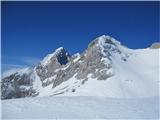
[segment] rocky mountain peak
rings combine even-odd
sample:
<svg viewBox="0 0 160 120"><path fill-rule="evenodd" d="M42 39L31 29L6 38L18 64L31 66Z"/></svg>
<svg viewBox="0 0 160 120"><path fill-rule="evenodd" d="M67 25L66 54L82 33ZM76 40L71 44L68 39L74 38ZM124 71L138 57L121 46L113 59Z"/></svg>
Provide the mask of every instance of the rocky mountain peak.
<svg viewBox="0 0 160 120"><path fill-rule="evenodd" d="M114 38L110 36L106 35L101 35L103 36L98 37L91 42L90 43L88 46L87 51L86 49L86 54L90 53L93 54L98 54L102 57L108 57L106 58L110 59L110 57L113 53L117 53L120 54L124 52L123 50L124 46L122 45L121 44L121 43Z"/></svg>
<svg viewBox="0 0 160 120"><path fill-rule="evenodd" d="M53 52L54 53L49 54L41 61L39 65L35 67L36 73L37 71L38 76L40 76L41 81L43 81L47 78L53 76L55 74L55 70L65 67L66 64L70 61L71 57L69 53L68 54L67 50L62 47L61 47L57 49Z"/></svg>
<svg viewBox="0 0 160 120"><path fill-rule="evenodd" d="M88 46L88 48L93 47L94 46L95 48L95 46L98 47L105 46L106 45L110 45L117 46L122 44L114 38L110 36L106 35L101 35L103 36L98 37L91 42Z"/></svg>
<svg viewBox="0 0 160 120"><path fill-rule="evenodd" d="M98 36L97 40L99 44L107 44L120 45L121 43L114 38L110 36L106 35L103 35L99 37Z"/></svg>
<svg viewBox="0 0 160 120"><path fill-rule="evenodd" d="M66 65L68 62L71 56L70 57L69 53L62 47L59 48L55 50L57 51L55 51L58 62L62 65Z"/></svg>
<svg viewBox="0 0 160 120"><path fill-rule="evenodd" d="M48 65L52 60L57 61L62 65L63 65L67 64L70 58L70 56L68 52L66 51L67 50L62 47L60 47L53 52L54 53L49 54L41 61L41 65L44 66Z"/></svg>

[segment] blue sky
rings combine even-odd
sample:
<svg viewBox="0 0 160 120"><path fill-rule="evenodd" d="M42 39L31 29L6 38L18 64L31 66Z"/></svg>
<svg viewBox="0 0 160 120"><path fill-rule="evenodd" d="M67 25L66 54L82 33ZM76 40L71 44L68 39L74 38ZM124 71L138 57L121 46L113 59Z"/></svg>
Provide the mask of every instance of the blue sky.
<svg viewBox="0 0 160 120"><path fill-rule="evenodd" d="M1 28L2 30L1 36L2 42L2 71L13 68L28 66L34 65L46 55L54 51L58 47L62 46L68 50L72 54L83 51L87 46L89 42L95 38L104 34L109 35L114 37L122 43L130 48L145 48L149 46L154 42L159 41L159 2L136 2L138 1L130 2L52 2L20 2L2 2L1 10L2 10L1 16L2 24Z"/></svg>

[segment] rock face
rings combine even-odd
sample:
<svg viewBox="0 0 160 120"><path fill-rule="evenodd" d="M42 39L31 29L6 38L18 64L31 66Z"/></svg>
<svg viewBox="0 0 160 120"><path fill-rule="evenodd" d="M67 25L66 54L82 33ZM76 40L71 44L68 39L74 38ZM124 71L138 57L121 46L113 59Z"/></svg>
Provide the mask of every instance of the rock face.
<svg viewBox="0 0 160 120"><path fill-rule="evenodd" d="M85 83L88 79L89 74L91 78L99 80L104 81L113 76L114 76L114 72L111 72L113 68L112 60L115 53L118 57L118 58L125 62L129 58L130 54L123 49L128 49L121 45L121 43L116 40L112 37L103 35L97 38L90 43L87 48L84 52L80 54L78 53L74 55L71 56L63 47L61 47L57 49L53 53L48 55L36 66L32 68L28 68L20 70L6 77L2 78L1 83L1 90L2 92L1 99L19 98L24 97L31 97L38 96L40 92L41 91L42 91L49 86L52 86L52 90L53 89L61 84L66 81L74 77L77 81L75 82L81 82L81 84L85 84ZM72 92L75 92L75 89L73 89Z"/></svg>
<svg viewBox="0 0 160 120"><path fill-rule="evenodd" d="M46 79L51 77L53 76L57 76L57 74L56 70L60 68L62 68L70 61L71 57L69 54L64 48L61 47L57 49L57 51L56 49L54 53L50 54L43 59L39 64L39 65L35 67L36 72L40 78L42 82L43 86L46 86L52 83L53 83L53 82L55 78L51 80L46 80Z"/></svg>
<svg viewBox="0 0 160 120"><path fill-rule="evenodd" d="M18 98L30 96L34 96L38 95L38 92L33 88L34 84L32 77L33 73L34 74L32 69L31 68L27 68L22 71L17 72L9 76L2 79L1 84L1 89L2 93L1 98L4 99Z"/></svg>

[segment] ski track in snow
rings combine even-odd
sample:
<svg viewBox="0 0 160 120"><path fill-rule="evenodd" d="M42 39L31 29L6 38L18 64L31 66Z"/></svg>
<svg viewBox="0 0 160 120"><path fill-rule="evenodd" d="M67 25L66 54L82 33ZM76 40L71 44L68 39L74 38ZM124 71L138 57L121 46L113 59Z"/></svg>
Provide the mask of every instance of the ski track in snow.
<svg viewBox="0 0 160 120"><path fill-rule="evenodd" d="M5 100L2 101L2 119L57 119L108 119L156 119L158 120L159 114L159 104L158 97L140 98L129 99L119 98L96 97L86 97L82 96L76 97L54 97L50 96L50 97L28 98Z"/></svg>

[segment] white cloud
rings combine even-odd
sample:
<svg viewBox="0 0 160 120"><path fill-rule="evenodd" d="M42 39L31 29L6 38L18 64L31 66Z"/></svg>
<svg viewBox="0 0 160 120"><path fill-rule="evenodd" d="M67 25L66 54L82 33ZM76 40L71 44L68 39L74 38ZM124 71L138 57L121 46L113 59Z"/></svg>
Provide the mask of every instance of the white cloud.
<svg viewBox="0 0 160 120"><path fill-rule="evenodd" d="M2 64L2 68L1 66L2 70L2 73L9 70L15 69L19 69L27 67L28 66L23 65L9 64Z"/></svg>
<svg viewBox="0 0 160 120"><path fill-rule="evenodd" d="M41 61L40 60L39 58L27 57L22 57L20 60L26 64L32 66L37 64Z"/></svg>
<svg viewBox="0 0 160 120"><path fill-rule="evenodd" d="M2 70L2 73L9 70L14 69L18 69L27 67L37 65L40 61L40 59L38 58L33 57L29 57L15 56L2 56L2 65L1 63L2 67L1 66ZM9 62L9 63L6 62L10 61Z"/></svg>

